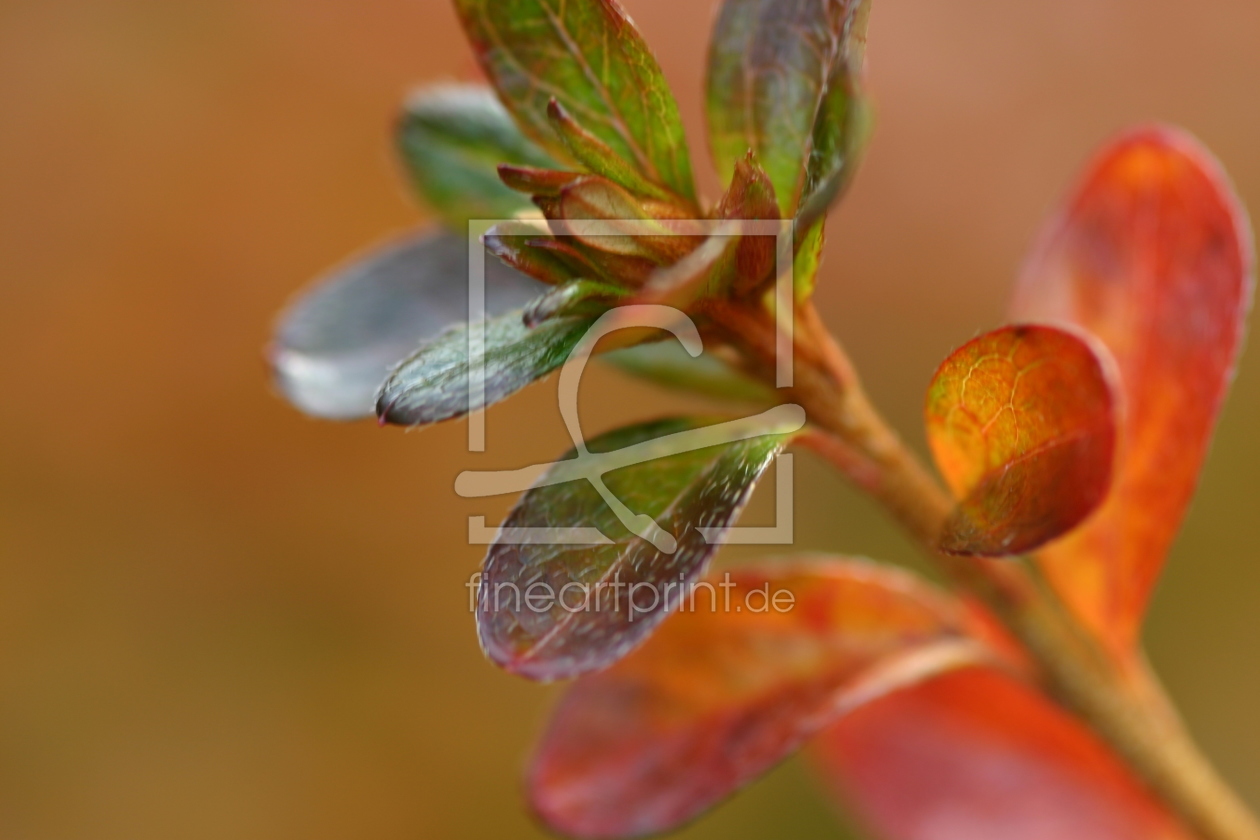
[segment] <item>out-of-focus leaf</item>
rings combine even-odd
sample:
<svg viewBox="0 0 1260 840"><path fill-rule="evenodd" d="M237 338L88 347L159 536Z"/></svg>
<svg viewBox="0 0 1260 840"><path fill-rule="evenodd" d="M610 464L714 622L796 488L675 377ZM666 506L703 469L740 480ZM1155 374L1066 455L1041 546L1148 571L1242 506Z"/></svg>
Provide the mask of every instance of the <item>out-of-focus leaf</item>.
<svg viewBox="0 0 1260 840"><path fill-rule="evenodd" d="M1197 141L1178 130L1157 127L1135 131L1113 143L1091 166L1059 215L1048 225L1022 276L1012 311L1018 319L1073 323L1100 338L1117 360L1125 406L1115 483L1097 515L1069 538L1048 548L1039 558L1050 580L1099 635L1121 650L1129 650L1137 639L1145 606L1192 495L1240 349L1254 281L1254 255L1247 216L1217 162Z"/></svg>
<svg viewBox="0 0 1260 840"><path fill-rule="evenodd" d="M464 236L425 230L378 247L330 273L290 304L280 319L268 354L277 387L291 403L309 415L330 419L347 420L372 416L376 391L397 363L421 343L454 323L466 321L468 312L468 246ZM486 310L493 315L523 305L543 289L536 282L490 259L486 264Z"/></svg>
<svg viewBox="0 0 1260 840"><path fill-rule="evenodd" d="M707 111L712 154L722 179L730 179L737 163L750 149L755 152L773 184L784 216L793 216L801 206L817 203L829 204L839 192L863 134L859 91L869 0L725 0L710 45L707 87Z"/></svg>
<svg viewBox="0 0 1260 840"><path fill-rule="evenodd" d="M422 89L410 96L397 125L397 140L403 161L420 194L455 233L466 233L468 220L512 218L518 211L533 210L529 202L500 182L496 167L503 163L546 168L555 164L545 153L522 135L491 89L483 86L446 83Z"/></svg>
<svg viewBox="0 0 1260 840"><path fill-rule="evenodd" d="M546 113L553 97L586 128L647 178L694 204L695 193L685 135L676 104L657 63L630 19L614 0L457 0L456 7L482 67L525 133L562 160L572 155L556 134Z"/></svg>
<svg viewBox="0 0 1260 840"><path fill-rule="evenodd" d="M1027 685L994 670L972 669L952 673L876 700L835 723L816 740L813 751L824 776L841 801L880 837L893 840L1190 840L1190 835L1146 792L1119 761L1081 725Z"/></svg>
<svg viewBox="0 0 1260 840"><path fill-rule="evenodd" d="M429 341L399 365L380 388L376 398L376 413L381 422L413 426L430 424L462 416L469 412L469 332L467 323L462 323ZM523 323L523 310L514 310L484 322L484 406L492 405L553 371L564 363L594 321L591 317L556 318L531 329Z"/></svg>
<svg viewBox="0 0 1260 840"><path fill-rule="evenodd" d="M666 387L696 396L766 405L778 403L780 399L772 389L741 373L710 350L697 357L691 357L677 341L660 341L617 350L601 356L602 360L632 374Z"/></svg>
<svg viewBox="0 0 1260 840"><path fill-rule="evenodd" d="M928 393L926 412L928 437L938 464L961 503L944 526L940 548L949 553L989 556L1015 555L1040 546L1074 528L1100 504L1109 487L1114 459L1116 414L1111 383L1099 357L1082 338L1048 326L1011 326L983 335L955 351L938 369Z"/></svg>
<svg viewBox="0 0 1260 840"><path fill-rule="evenodd" d="M681 587L700 576L717 546L704 538L705 529L712 540L737 517L759 476L805 420L798 406L779 406L758 417L707 426L693 419L670 419L617 430L590 442L587 456L571 455L551 468L523 495L503 525L505 535L518 528L594 528L606 538L602 544L514 544L503 536L487 555L478 601L477 618L482 646L491 660L510 671L535 680L563 679L608 666L634 648L678 605ZM552 594L554 600L537 610L521 597L532 585Z"/></svg>
<svg viewBox="0 0 1260 840"><path fill-rule="evenodd" d="M648 180L635 168L604 143L580 125L554 98L548 105L548 115L558 134L574 158L590 172L606 178L638 195L665 201L672 201L672 196L665 190Z"/></svg>
<svg viewBox="0 0 1260 840"><path fill-rule="evenodd" d="M771 768L835 718L887 693L985 657L983 649L963 636L961 612L952 600L910 575L871 563L815 558L809 563L773 564L708 578L642 648L608 670L579 679L562 699L530 767L527 783L531 805L549 827L567 835L588 838L635 837L674 829Z"/></svg>

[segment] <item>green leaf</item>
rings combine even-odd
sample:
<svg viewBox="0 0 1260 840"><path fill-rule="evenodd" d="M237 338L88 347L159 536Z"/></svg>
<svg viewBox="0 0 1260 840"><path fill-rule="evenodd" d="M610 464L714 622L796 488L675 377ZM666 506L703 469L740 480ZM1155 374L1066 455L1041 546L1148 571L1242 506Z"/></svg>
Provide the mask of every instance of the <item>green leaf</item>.
<svg viewBox="0 0 1260 840"><path fill-rule="evenodd" d="M420 89L409 98L397 125L397 143L406 168L419 193L448 227L457 232L466 232L469 219L509 219L524 210L532 210L530 202L501 183L496 168L503 163L537 167L554 166L554 162L519 131L492 91L486 86L448 83Z"/></svg>
<svg viewBox="0 0 1260 840"><path fill-rule="evenodd" d="M617 350L601 356L602 360L626 372L668 388L696 396L766 405L780 401L774 391L741 373L713 352L706 351L697 357L691 357L678 341L665 340Z"/></svg>
<svg viewBox="0 0 1260 840"><path fill-rule="evenodd" d="M812 296L816 286L818 273L821 266L825 236L826 215L824 214L802 231L802 222L798 222L796 229L797 242L796 253L793 263L794 294L798 301L806 301Z"/></svg>
<svg viewBox="0 0 1260 840"><path fill-rule="evenodd" d="M467 322L447 331L422 347L398 366L377 393L377 414L382 422L400 425L426 425L466 415L470 411L469 332ZM524 324L522 310L514 310L484 323L484 405L489 406L507 397L562 365L593 322L591 318L558 318L531 329Z"/></svg>
<svg viewBox="0 0 1260 840"><path fill-rule="evenodd" d="M783 405L751 418L710 426L693 419L670 419L614 431L589 442L589 452L552 465L515 506L487 557L478 598L477 617L482 646L492 660L509 671L536 680L562 679L608 666L644 640L677 605L683 584L700 577L716 547L703 533L716 542L739 513L759 476L805 420L799 406ZM513 528L594 528L604 541L594 544L511 543ZM466 473L455 486L466 495L478 493ZM556 596L548 603L523 597L532 587L535 594Z"/></svg>
<svg viewBox="0 0 1260 840"><path fill-rule="evenodd" d="M738 162L750 149L755 152L773 183L784 217L793 216L799 207L829 203L842 187L863 134L859 87L869 0L725 0L710 46L707 87L707 109L711 149L721 177L730 179Z"/></svg>
<svg viewBox="0 0 1260 840"><path fill-rule="evenodd" d="M376 393L390 371L425 339L431 339L452 324L467 320L468 245L465 237L430 229L376 247L338 268L306 290L282 313L268 354L278 390L299 410L319 418L349 420L373 416ZM542 287L529 278L493 260L486 261L486 311L492 316L520 306L536 296Z"/></svg>
<svg viewBox="0 0 1260 840"><path fill-rule="evenodd" d="M695 194L686 139L676 103L655 60L634 25L614 0L456 0L457 10L482 67L524 132L559 158L568 160L572 154L555 132L546 110L552 97L620 157L632 164L644 177L694 204Z"/></svg>
<svg viewBox="0 0 1260 840"><path fill-rule="evenodd" d="M577 280L553 289L534 301L524 310L523 321L527 326L532 327L558 317L597 317L609 309L627 294L625 289L596 281Z"/></svg>
<svg viewBox="0 0 1260 840"><path fill-rule="evenodd" d="M579 124L554 98L548 105L548 115L556 131L574 158L591 173L602 176L639 195L669 202L672 197L669 193L646 179L630 164L609 147Z"/></svg>

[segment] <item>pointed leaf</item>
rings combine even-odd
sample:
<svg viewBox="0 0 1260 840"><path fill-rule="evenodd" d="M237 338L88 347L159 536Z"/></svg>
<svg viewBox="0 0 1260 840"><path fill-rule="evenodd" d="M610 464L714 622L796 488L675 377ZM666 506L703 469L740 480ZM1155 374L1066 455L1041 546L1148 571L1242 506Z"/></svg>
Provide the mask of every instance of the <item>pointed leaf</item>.
<svg viewBox="0 0 1260 840"><path fill-rule="evenodd" d="M624 289L595 281L577 280L553 289L529 305L523 313L523 322L528 327L534 327L548 320L560 317L599 317L627 294Z"/></svg>
<svg viewBox="0 0 1260 840"><path fill-rule="evenodd" d="M533 196L543 196L558 197L563 188L584 177L584 173L578 172L506 165L502 165L497 168L500 180L511 190Z"/></svg>
<svg viewBox="0 0 1260 840"><path fill-rule="evenodd" d="M928 436L938 463L960 503L941 535L941 549L949 553L990 556L1017 555L1038 547L1075 527L1099 505L1110 484L1114 452L1116 415L1111 384L1099 357L1083 339L1051 327L1014 325L983 335L954 352L938 369L928 393L926 412Z"/></svg>
<svg viewBox="0 0 1260 840"><path fill-rule="evenodd" d="M541 243L551 239L551 233L542 222L522 220L497 224L484 234L483 239L487 252L508 266L549 285L560 285L575 279L583 273L584 263L580 260L571 259Z"/></svg>
<svg viewBox="0 0 1260 840"><path fill-rule="evenodd" d="M590 454L556 463L521 498L503 525L505 535L518 528L592 528L604 536L603 544L514 544L505 536L488 553L478 600L477 619L483 649L494 662L514 673L537 680L563 679L608 666L639 644L678 603L678 588L700 576L717 545L711 542L737 517L758 478L805 419L797 406L781 406L757 417L708 426L691 419L664 420L611 432L589 442ZM532 607L524 596L531 585L554 599ZM464 492L475 492L469 485L456 484Z"/></svg>
<svg viewBox="0 0 1260 840"><path fill-rule="evenodd" d="M424 345L399 365L380 388L376 401L377 417L384 423L413 426L430 424L466 415L470 411L469 330L466 322L443 333ZM513 310L484 324L484 405L489 406L505 398L560 367L588 330L594 319L589 317L557 318L532 329L523 323L523 310Z"/></svg>
<svg viewBox="0 0 1260 840"><path fill-rule="evenodd" d="M768 770L833 719L882 695L984 657L983 649L963 637L961 612L948 597L909 574L866 562L813 558L807 562L771 564L712 577L687 594L682 606L641 649L606 671L580 679L562 698L530 767L526 788L533 808L549 827L566 835L591 838L632 837L674 829Z"/></svg>
<svg viewBox="0 0 1260 840"><path fill-rule="evenodd" d="M613 150L579 124L556 100L552 99L548 107L548 114L553 126L573 158L592 173L606 178L636 194L664 201L670 201L674 198L665 190L649 181Z"/></svg>
<svg viewBox="0 0 1260 840"><path fill-rule="evenodd" d="M300 295L281 315L268 355L278 389L300 410L321 418L347 420L372 416L376 392L391 370L423 340L434 336L452 324L468 319L468 247L464 237L431 230L412 234L376 248L335 270ZM526 276L487 259L486 309L492 315L520 306L538 294L541 287Z"/></svg>
<svg viewBox="0 0 1260 840"><path fill-rule="evenodd" d="M730 187L719 203L716 213L719 218L730 220L779 220L780 216L774 188L765 172L750 153L737 162ZM725 284L738 296L754 296L773 283L777 264L777 237L763 235L749 235L741 237L734 253L732 263L727 270L730 278Z"/></svg>
<svg viewBox="0 0 1260 840"><path fill-rule="evenodd" d="M1247 216L1217 162L1195 139L1170 128L1153 128L1135 131L1114 143L1094 162L1058 217L1048 226L1021 279L1012 312L1021 319L1072 322L1098 337L1116 357L1126 408L1116 480L1099 513L1081 530L1046 550L1039 559L1059 591L1103 638L1126 650L1136 641L1144 609L1195 487L1240 348L1254 281L1254 256Z"/></svg>
<svg viewBox="0 0 1260 840"><path fill-rule="evenodd" d="M955 672L875 701L832 725L815 743L814 756L837 797L880 837L897 840L1191 840L1189 836L1112 754L1078 723L1032 689L1010 677L991 670L971 669Z"/></svg>
<svg viewBox="0 0 1260 840"><path fill-rule="evenodd" d="M505 163L538 167L554 165L549 156L522 135L491 89L484 86L446 83L417 90L407 101L397 127L397 140L403 160L418 191L453 232L466 233L468 220L511 218L519 212L533 209L529 201L506 187L498 178L497 165Z"/></svg>
<svg viewBox="0 0 1260 840"><path fill-rule="evenodd" d="M859 90L869 0L725 0L713 35L708 62L707 109L711 149L721 177L729 180L739 159L754 150L773 183L784 217L792 216L818 193L824 205L829 204L847 178L862 135L863 116Z"/></svg>
<svg viewBox="0 0 1260 840"><path fill-rule="evenodd" d="M496 87L503 102L526 134L562 160L571 156L548 120L547 107L552 97L621 158L633 164L643 176L694 204L695 194L685 136L677 105L657 64L634 25L614 0L455 0L458 13L484 71Z"/></svg>

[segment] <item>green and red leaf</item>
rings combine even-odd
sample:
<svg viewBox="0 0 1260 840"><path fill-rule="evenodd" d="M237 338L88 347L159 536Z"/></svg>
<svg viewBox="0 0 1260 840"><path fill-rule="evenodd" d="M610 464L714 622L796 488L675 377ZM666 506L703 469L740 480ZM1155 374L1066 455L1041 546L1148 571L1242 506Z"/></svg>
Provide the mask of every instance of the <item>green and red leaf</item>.
<svg viewBox="0 0 1260 840"><path fill-rule="evenodd" d="M695 193L685 135L678 108L658 65L633 23L615 0L457 0L456 7L482 68L525 133L559 159L573 159L573 154L555 131L547 112L553 98L582 126L646 178L694 205Z"/></svg>
<svg viewBox="0 0 1260 840"><path fill-rule="evenodd" d="M989 556L1017 555L1036 548L1076 527L1102 502L1111 482L1117 415L1112 383L1101 357L1081 337L1047 326L1012 326L983 335L954 352L937 371L928 394L926 413L928 437L938 464L960 503L945 525L939 546L948 553Z"/></svg>
<svg viewBox="0 0 1260 840"><path fill-rule="evenodd" d="M969 669L952 673L876 700L833 724L815 741L813 752L822 773L844 809L858 817L877 837L896 840L1191 840L1191 836L1093 735L1034 689L1005 674L985 669Z"/></svg>
<svg viewBox="0 0 1260 840"><path fill-rule="evenodd" d="M426 425L464 416L472 410L501 401L560 367L587 332L594 320L591 316L554 318L532 328L524 323L524 312L518 309L485 321L483 333L484 346L481 406L470 402L469 325L465 322L447 330L426 343L398 365L381 386L376 396L376 412L380 422L408 426Z"/></svg>
<svg viewBox="0 0 1260 840"><path fill-rule="evenodd" d="M708 426L692 419L672 419L616 430L591 441L585 457L575 452L546 470L521 498L504 523L500 539L487 553L476 614L482 646L491 660L510 671L537 680L563 679L608 666L638 645L677 605L680 588L702 575L724 529L732 524L762 473L805 420L796 406L781 406L755 418ZM556 535L547 533L541 543L522 542L513 535L521 528L582 529L595 537L583 544L556 544ZM551 600L535 610L522 594L531 587ZM480 494L481 488L457 483L464 493Z"/></svg>
<svg viewBox="0 0 1260 840"><path fill-rule="evenodd" d="M723 180L731 179L737 162L751 149L757 156L773 184L784 217L793 217L803 206L812 208L805 228L816 222L847 180L864 136L860 83L869 0L725 0L713 36L708 60L707 109L711 152Z"/></svg>
<svg viewBox="0 0 1260 840"><path fill-rule="evenodd" d="M711 575L643 647L608 670L578 680L563 697L530 766L527 785L531 805L549 827L567 835L588 838L632 837L675 829L768 770L837 717L880 696L985 657L984 650L965 636L963 611L947 596L907 573L870 563L832 558L812 558Z"/></svg>
<svg viewBox="0 0 1260 840"><path fill-rule="evenodd" d="M1013 308L1015 318L1073 323L1101 339L1116 359L1125 406L1115 481L1098 514L1083 528L1041 554L1039 560L1059 592L1104 639L1123 651L1133 648L1147 602L1195 488L1220 409L1232 378L1254 285L1254 255L1247 216L1218 163L1196 140L1176 130L1157 127L1136 131L1117 140L1094 161L1066 205L1046 229L1020 281Z"/></svg>

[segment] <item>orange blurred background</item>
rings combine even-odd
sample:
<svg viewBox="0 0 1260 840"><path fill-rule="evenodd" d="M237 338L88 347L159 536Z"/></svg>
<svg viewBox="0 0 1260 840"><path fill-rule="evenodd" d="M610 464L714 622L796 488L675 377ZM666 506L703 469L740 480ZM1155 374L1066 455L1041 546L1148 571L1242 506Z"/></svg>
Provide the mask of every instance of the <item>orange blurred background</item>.
<svg viewBox="0 0 1260 840"><path fill-rule="evenodd" d="M271 394L261 356L275 312L307 279L361 247L420 220L392 160L388 129L410 85L468 71L472 63L447 0L1 0L0 5L0 594L0 838L465 838L538 836L519 802L517 776L554 692L496 672L478 653L465 583L482 554L464 540L468 513L500 517L511 500L461 501L451 487L459 470L548 460L567 447L548 383L489 413L490 453L467 456L460 422L417 434L308 421ZM950 348L1001 321L1009 282L1041 218L1094 147L1123 126L1156 118L1185 125L1219 154L1251 208L1260 210L1260 5L1253 0L1064 0L1054 3L877 1L868 56L879 121L868 163L831 227L819 305L864 371L872 393L918 447L920 397L934 367ZM1151 655L1208 751L1254 805L1260 805L1260 675L1255 621L1260 603L1260 357L1246 356L1197 500L1153 608L1148 635ZM835 836L840 832L802 763L793 761L685 833L688 838ZM874 508L818 465L797 467L797 542L903 561L915 553ZM700 83L713 0L626 0L678 91L708 193L714 193L699 117ZM585 425L591 432L687 404L603 370L585 383Z"/></svg>

